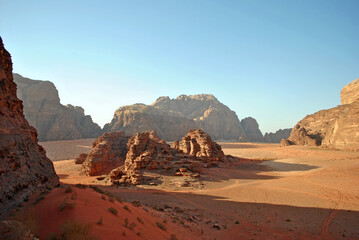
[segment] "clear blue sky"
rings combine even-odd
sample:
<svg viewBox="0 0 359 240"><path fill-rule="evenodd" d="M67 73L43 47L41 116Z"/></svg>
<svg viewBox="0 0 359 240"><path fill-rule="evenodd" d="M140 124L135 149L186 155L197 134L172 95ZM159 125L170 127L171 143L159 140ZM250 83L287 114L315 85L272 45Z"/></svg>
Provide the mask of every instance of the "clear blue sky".
<svg viewBox="0 0 359 240"><path fill-rule="evenodd" d="M140 102L150 104L160 96L176 97L181 94L211 93L237 113L240 119L249 116L256 118L263 132L292 127L301 119L308 114L340 104L340 89L359 76L359 0L261 0L214 1L206 0L159 1L155 0L142 1L38 0L0 0L0 35L13 58L14 72L33 79L50 80L57 86L62 103L82 106L100 126L111 120L114 112L119 107Z"/></svg>

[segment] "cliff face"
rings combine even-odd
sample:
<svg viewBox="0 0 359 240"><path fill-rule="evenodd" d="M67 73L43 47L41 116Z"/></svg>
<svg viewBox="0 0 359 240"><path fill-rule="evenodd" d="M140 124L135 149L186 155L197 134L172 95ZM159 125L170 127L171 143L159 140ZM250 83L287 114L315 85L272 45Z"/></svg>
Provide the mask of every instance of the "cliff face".
<svg viewBox="0 0 359 240"><path fill-rule="evenodd" d="M226 106L221 103L212 95L201 94L188 96L182 95L175 99L171 99L168 97L160 97L150 106L143 104L136 104L119 108L115 113L112 121L104 127L104 132L115 131L124 131L129 134L134 134L140 131L148 131L155 130L161 138L167 141L179 140L191 129L201 128L215 139L237 140L241 136L245 136L245 133L236 114Z"/></svg>
<svg viewBox="0 0 359 240"><path fill-rule="evenodd" d="M60 182L54 170L52 162L46 157L45 150L37 143L37 133L35 129L29 125L24 116L22 102L17 98L16 91L16 85L13 80L11 56L6 50L3 45L2 39L0 37L0 160L0 218L5 216L10 208L14 207L15 205L34 190L56 185Z"/></svg>
<svg viewBox="0 0 359 240"><path fill-rule="evenodd" d="M244 134L244 131L235 112L231 110L225 105L220 102L212 94L202 94L198 95L189 95L191 96L181 95L175 99L171 99L168 97L159 97L151 106L176 115L183 116L189 119L192 119L196 122L197 128L201 128L215 139L237 139Z"/></svg>
<svg viewBox="0 0 359 240"><path fill-rule="evenodd" d="M244 136L239 139L240 141L251 142L263 142L263 136L260 130L259 131L259 126L257 122L254 118L250 117L248 117L246 118L241 120L241 126L243 127L245 134Z"/></svg>
<svg viewBox="0 0 359 240"><path fill-rule="evenodd" d="M265 133L264 137L263 138L264 142L269 143L280 143L283 138L285 139L289 137L291 133L292 129L293 128L290 128L286 129L280 129L275 132L276 133L269 132L271 133Z"/></svg>
<svg viewBox="0 0 359 240"><path fill-rule="evenodd" d="M80 107L69 105L65 106L60 103L58 92L54 84L49 81L42 81L25 78L18 74L13 74L15 83L18 85L17 93L19 98L23 101L25 118L29 121L31 126L35 127L38 131L40 141L63 140L98 137L101 133L101 129L97 124L93 122L90 116L84 114L84 109Z"/></svg>
<svg viewBox="0 0 359 240"><path fill-rule="evenodd" d="M355 96L359 96L358 80L356 80L344 87L341 93L342 101L345 104L326 110L322 110L307 116L296 124L288 140L289 144L319 145L336 148L342 148L359 149L359 99Z"/></svg>
<svg viewBox="0 0 359 240"><path fill-rule="evenodd" d="M155 130L162 139L169 140L174 140L179 139L188 132L189 129L194 129L196 125L194 121L185 117L165 112L151 106L148 106L144 104L136 104L134 105L121 107L115 112L113 120L108 124L104 126L104 132L117 131L123 131L127 134L133 135L140 132Z"/></svg>

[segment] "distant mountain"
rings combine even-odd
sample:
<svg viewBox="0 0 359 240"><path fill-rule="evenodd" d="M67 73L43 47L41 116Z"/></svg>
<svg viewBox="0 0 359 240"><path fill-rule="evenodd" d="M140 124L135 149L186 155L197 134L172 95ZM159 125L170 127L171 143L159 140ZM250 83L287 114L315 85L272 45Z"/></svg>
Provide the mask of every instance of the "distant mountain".
<svg viewBox="0 0 359 240"><path fill-rule="evenodd" d="M64 140L97 137L101 134L101 129L97 124L93 122L91 116L85 115L83 108L76 106L69 105L65 106L60 103L58 92L55 86L52 82L48 81L33 80L14 73L13 75L15 83L17 84L17 96L23 101L25 118L28 120L29 124L37 129L39 141L43 141Z"/></svg>
<svg viewBox="0 0 359 240"><path fill-rule="evenodd" d="M149 106L144 104L137 104L121 107L117 109L111 122L104 126L104 131L124 131L129 134L134 134L139 131L146 131L155 130L162 139L169 141L180 140L182 136L192 129L201 128L206 132L214 139L238 141L240 137L244 141L250 141L258 138L258 131L261 137L258 125L250 126L251 130L246 132L238 118L235 112L230 109L225 105L219 102L217 98L210 94L201 94L199 95L182 95L173 100L168 97L161 97ZM252 132L257 135L252 137Z"/></svg>
<svg viewBox="0 0 359 240"><path fill-rule="evenodd" d="M291 133L292 129L293 128L288 128L286 129L280 129L275 132L276 133L269 132L271 133L265 133L264 138L263 136L264 142L269 143L280 143L283 138L285 139L289 137Z"/></svg>
<svg viewBox="0 0 359 240"><path fill-rule="evenodd" d="M282 143L286 145L290 144L307 145L320 145L328 147L337 148L359 149L359 79L357 79L344 87L341 92L341 99L342 105L326 110L322 110L307 116L296 124L293 129L289 138Z"/></svg>

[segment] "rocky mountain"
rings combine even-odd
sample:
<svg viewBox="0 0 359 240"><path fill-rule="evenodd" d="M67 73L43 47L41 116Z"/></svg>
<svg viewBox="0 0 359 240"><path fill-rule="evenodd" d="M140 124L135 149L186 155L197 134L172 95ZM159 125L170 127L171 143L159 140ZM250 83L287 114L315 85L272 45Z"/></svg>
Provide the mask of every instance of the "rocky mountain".
<svg viewBox="0 0 359 240"><path fill-rule="evenodd" d="M353 82L345 86L341 92L341 100L343 104L333 108L319 111L313 114L307 116L296 124L292 131L290 136L285 144L314 145L320 145L328 147L339 148L359 149L359 100L357 96L359 96L358 79Z"/></svg>
<svg viewBox="0 0 359 240"><path fill-rule="evenodd" d="M245 133L235 112L231 110L225 105L220 102L212 94L202 94L198 95L189 95L191 96L181 95L175 99L171 99L168 97L159 97L151 106L178 116L182 116L195 121L197 128L201 128L215 139L237 139Z"/></svg>
<svg viewBox="0 0 359 240"><path fill-rule="evenodd" d="M105 132L114 131L123 131L129 134L134 134L141 131L149 131L154 130L158 133L159 137L168 141L180 140L189 130L194 129L201 128L215 139L232 140L237 141L240 137L245 141L247 140L258 139L258 134L261 136L257 123L253 125L247 124L250 129L246 133L239 120L236 113L220 102L212 95L201 94L199 95L189 95L191 96L182 95L173 100L168 97L160 97L154 103L149 106L144 104L137 104L121 107L117 109L111 122L103 127ZM248 122L246 119L244 122Z"/></svg>
<svg viewBox="0 0 359 240"><path fill-rule="evenodd" d="M196 125L194 121L185 117L163 111L157 108L143 104L135 104L133 105L121 107L115 111L114 117L110 123L105 125L103 130L106 132L115 131L123 131L127 134L133 135L138 132L142 132L146 131L155 130L161 138L168 140L174 140L179 139L189 131L187 130L196 128Z"/></svg>
<svg viewBox="0 0 359 240"><path fill-rule="evenodd" d="M6 50L3 45L2 39L0 37L0 134L0 218L2 218L8 213L9 209L15 206L33 191L38 189L42 189L54 186L58 184L59 180L56 174L52 163L46 156L46 151L37 143L37 133L35 128L31 127L25 118L23 112L23 106L21 100L18 99L16 93L16 85L13 80L11 56Z"/></svg>
<svg viewBox="0 0 359 240"><path fill-rule="evenodd" d="M292 129L293 128L288 128L286 129L280 129L275 132L276 133L269 132L271 133L265 133L263 137L264 142L269 143L280 143L283 138L285 139L289 137L291 133Z"/></svg>
<svg viewBox="0 0 359 240"><path fill-rule="evenodd" d="M13 74L14 80L18 87L17 92L19 98L23 101L25 118L29 121L30 125L37 129L39 141L63 140L74 139L98 137L101 133L101 129L97 124L93 122L91 116L85 115L83 108L70 105L65 106L61 104L57 89L53 83L49 81L32 80L28 78L25 78L18 74Z"/></svg>
<svg viewBox="0 0 359 240"><path fill-rule="evenodd" d="M263 142L263 136L260 130L259 131L259 126L257 122L254 118L250 117L248 117L241 120L241 125L244 130L244 136L239 137L239 141L248 142Z"/></svg>

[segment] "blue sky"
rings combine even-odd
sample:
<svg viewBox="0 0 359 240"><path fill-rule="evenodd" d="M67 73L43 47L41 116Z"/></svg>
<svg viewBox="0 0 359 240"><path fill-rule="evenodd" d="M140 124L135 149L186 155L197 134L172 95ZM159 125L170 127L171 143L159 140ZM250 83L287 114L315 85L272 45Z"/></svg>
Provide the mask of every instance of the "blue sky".
<svg viewBox="0 0 359 240"><path fill-rule="evenodd" d="M0 34L8 51L13 55L14 72L29 78L54 82L59 92L62 103L82 106L94 121L102 125L111 120L117 107L141 102L149 105L160 96L176 97L182 94L211 93L237 113L240 119L249 116L256 118L263 133L293 126L304 117L319 110L334 107L340 104L340 91L342 87L359 77L359 1L355 0L297 0L255 0L221 1L200 0L162 1L123 1L21 0L0 0Z"/></svg>

